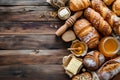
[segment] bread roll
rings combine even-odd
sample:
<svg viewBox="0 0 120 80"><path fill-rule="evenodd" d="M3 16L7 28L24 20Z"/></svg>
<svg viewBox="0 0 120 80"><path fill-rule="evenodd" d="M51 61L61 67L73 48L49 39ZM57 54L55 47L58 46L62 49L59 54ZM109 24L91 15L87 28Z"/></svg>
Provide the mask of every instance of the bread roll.
<svg viewBox="0 0 120 80"><path fill-rule="evenodd" d="M112 31L111 27L103 18L100 14L91 8L87 8L84 12L85 17L91 22L96 29L104 35L106 36L110 35Z"/></svg>
<svg viewBox="0 0 120 80"><path fill-rule="evenodd" d="M90 5L90 0L70 0L69 5L69 6L72 12L73 11L78 11L82 10L86 8Z"/></svg>
<svg viewBox="0 0 120 80"><path fill-rule="evenodd" d="M118 58L112 59L103 64L101 68L97 71L98 77L99 75L100 80L110 80L111 79L120 72L120 57L116 57Z"/></svg>
<svg viewBox="0 0 120 80"><path fill-rule="evenodd" d="M120 18L106 6L103 1L99 0L92 0L91 4L93 9L100 13L103 18L109 23L116 34L120 35Z"/></svg>
<svg viewBox="0 0 120 80"><path fill-rule="evenodd" d="M84 58L83 61L83 63L87 69L91 70L95 70L99 68L103 63L105 61L105 57L103 56L104 55L97 51L92 51L88 53L87 54Z"/></svg>
<svg viewBox="0 0 120 80"><path fill-rule="evenodd" d="M116 0L113 4L112 8L115 14L116 13L119 17L120 15L120 0Z"/></svg>
<svg viewBox="0 0 120 80"><path fill-rule="evenodd" d="M99 37L100 37L98 33L94 27L92 27L90 23L85 19L81 19L77 21L76 20L76 24L75 22L73 29L74 28L75 33L80 40L81 40L87 44L89 48L94 48L98 45L99 41Z"/></svg>

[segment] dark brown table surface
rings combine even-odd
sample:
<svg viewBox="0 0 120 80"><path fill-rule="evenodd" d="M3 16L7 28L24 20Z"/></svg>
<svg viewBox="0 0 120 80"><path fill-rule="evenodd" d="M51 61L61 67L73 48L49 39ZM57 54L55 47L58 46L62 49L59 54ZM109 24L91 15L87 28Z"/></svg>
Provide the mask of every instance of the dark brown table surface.
<svg viewBox="0 0 120 80"><path fill-rule="evenodd" d="M70 43L65 43L58 37L56 37L55 32L60 26L64 24L64 21L59 20L56 15L57 11L56 9L52 7L47 3L43 0L0 0L0 50L0 80L70 80L70 79L64 72L64 70L62 66L62 60L63 56L67 55L71 52L67 51L67 47L69 47ZM119 76L118 78L113 80L119 80Z"/></svg>
<svg viewBox="0 0 120 80"><path fill-rule="evenodd" d="M57 10L49 5L49 4L45 2L47 0L0 0L0 50L0 80L69 80L69 78L64 72L64 70L62 66L62 60L63 56L67 55L70 53L65 49L67 48L69 44L64 43L60 38L56 37L55 32L60 26L64 24L64 21L59 20L57 17Z"/></svg>

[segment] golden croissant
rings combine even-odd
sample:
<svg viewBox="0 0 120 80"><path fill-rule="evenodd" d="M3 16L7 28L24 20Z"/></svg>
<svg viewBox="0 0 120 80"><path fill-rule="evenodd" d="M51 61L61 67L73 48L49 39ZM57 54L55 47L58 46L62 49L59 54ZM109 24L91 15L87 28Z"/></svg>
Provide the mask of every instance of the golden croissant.
<svg viewBox="0 0 120 80"><path fill-rule="evenodd" d="M94 48L98 45L99 41L99 37L100 37L98 33L95 28L91 26L90 22L85 19L81 19L77 21L76 22L74 25L74 27L73 27L76 34L79 39L80 37L80 41L81 40L87 44L89 48Z"/></svg>

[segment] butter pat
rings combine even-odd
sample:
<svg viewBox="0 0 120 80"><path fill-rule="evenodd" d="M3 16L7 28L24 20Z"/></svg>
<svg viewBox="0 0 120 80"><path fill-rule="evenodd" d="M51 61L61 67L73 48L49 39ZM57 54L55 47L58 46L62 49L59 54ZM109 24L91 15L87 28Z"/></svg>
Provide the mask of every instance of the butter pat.
<svg viewBox="0 0 120 80"><path fill-rule="evenodd" d="M73 56L66 68L66 70L70 72L74 75L76 75L82 66L82 62L76 58L74 57Z"/></svg>
<svg viewBox="0 0 120 80"><path fill-rule="evenodd" d="M63 20L65 20L69 18L71 14L70 10L68 9L70 8L65 7L61 7L58 11L58 17Z"/></svg>

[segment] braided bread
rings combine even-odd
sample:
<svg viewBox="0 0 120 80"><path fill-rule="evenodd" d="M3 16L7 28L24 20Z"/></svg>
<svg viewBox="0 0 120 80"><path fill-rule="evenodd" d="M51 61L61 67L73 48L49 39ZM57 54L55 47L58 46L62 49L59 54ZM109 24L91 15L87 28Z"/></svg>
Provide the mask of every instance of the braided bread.
<svg viewBox="0 0 120 80"><path fill-rule="evenodd" d="M87 8L84 12L85 17L91 22L96 29L104 35L106 36L111 34L112 30L109 24L102 18L100 14L91 8Z"/></svg>
<svg viewBox="0 0 120 80"><path fill-rule="evenodd" d="M120 18L106 6L103 1L99 0L92 0L91 5L92 3L92 8L101 14L102 17L110 24L116 34L117 33L119 36L120 34Z"/></svg>

